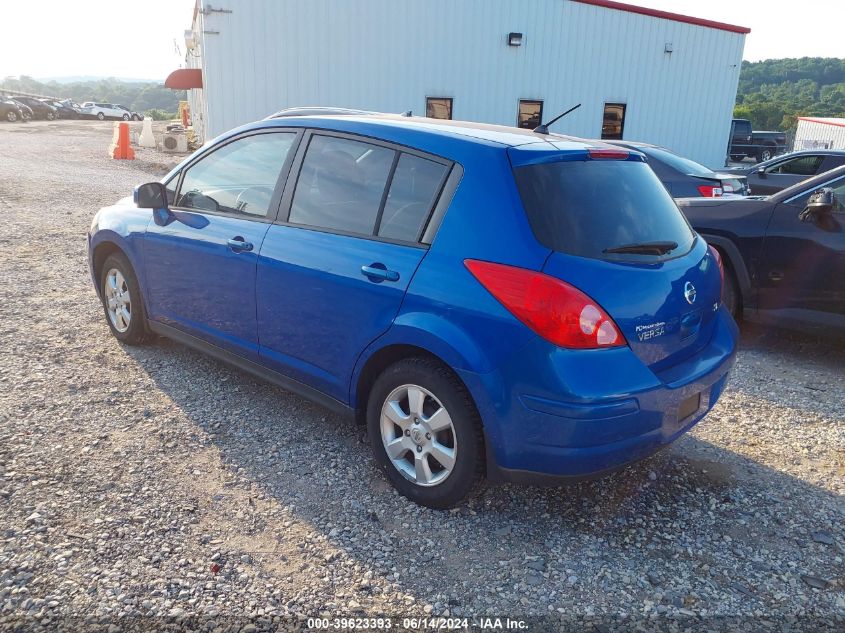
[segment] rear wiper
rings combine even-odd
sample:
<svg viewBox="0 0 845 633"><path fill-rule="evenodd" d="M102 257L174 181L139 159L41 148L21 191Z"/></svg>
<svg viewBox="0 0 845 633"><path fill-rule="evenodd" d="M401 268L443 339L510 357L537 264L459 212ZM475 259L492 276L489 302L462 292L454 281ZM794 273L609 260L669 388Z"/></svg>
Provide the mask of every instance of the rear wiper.
<svg viewBox="0 0 845 633"><path fill-rule="evenodd" d="M629 253L634 254L647 254L662 255L672 251L678 247L677 243L673 241L656 241L654 242L641 243L624 245L612 248L604 249L603 253L608 254L612 253L617 254Z"/></svg>

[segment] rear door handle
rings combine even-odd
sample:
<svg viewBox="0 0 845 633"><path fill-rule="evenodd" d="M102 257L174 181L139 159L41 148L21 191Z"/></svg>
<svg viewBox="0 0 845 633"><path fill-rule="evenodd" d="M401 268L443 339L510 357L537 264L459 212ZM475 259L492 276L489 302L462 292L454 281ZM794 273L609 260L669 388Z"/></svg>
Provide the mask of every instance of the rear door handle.
<svg viewBox="0 0 845 633"><path fill-rule="evenodd" d="M250 242L246 242L243 237L238 236L228 240L227 243L229 248L233 251L237 253L244 252L248 252L253 250L253 244Z"/></svg>
<svg viewBox="0 0 845 633"><path fill-rule="evenodd" d="M770 271L769 276L770 280L775 281L780 281L782 280L784 276L782 272L780 271Z"/></svg>
<svg viewBox="0 0 845 633"><path fill-rule="evenodd" d="M400 276L398 272L389 270L383 264L375 263L368 266L365 265L361 267L362 274L372 281L378 283L385 281L395 282L399 280Z"/></svg>

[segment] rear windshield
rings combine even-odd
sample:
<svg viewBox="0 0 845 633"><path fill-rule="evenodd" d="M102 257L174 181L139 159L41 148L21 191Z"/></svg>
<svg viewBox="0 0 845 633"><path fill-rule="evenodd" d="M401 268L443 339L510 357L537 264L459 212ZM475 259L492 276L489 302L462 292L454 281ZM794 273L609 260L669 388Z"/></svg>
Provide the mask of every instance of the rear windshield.
<svg viewBox="0 0 845 633"><path fill-rule="evenodd" d="M519 191L532 228L539 242L556 251L589 258L616 260L620 259L649 260L670 258L684 254L693 246L694 234L680 210L649 166L639 161L599 160L584 160L541 164L519 167L514 170ZM660 253L641 253L632 248L626 253L607 253L610 249L654 243L676 243L677 247L660 249Z"/></svg>
<svg viewBox="0 0 845 633"><path fill-rule="evenodd" d="M662 148L650 147L648 148L635 148L639 151L645 153L648 157L652 157L668 165L672 168L682 173L687 175L708 178L713 178L715 175L713 171L698 163L680 156Z"/></svg>

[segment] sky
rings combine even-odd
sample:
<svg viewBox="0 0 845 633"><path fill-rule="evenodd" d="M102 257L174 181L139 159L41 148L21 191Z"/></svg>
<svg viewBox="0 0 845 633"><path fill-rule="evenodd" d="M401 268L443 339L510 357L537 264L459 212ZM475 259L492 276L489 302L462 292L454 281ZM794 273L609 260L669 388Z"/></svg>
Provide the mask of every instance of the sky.
<svg viewBox="0 0 845 633"><path fill-rule="evenodd" d="M108 76L162 80L173 70L183 65L184 31L190 27L194 0L40 0L35 4L18 0L2 0L3 6L0 22L0 78L10 75L29 75L37 78L76 76ZM756 61L769 58L810 56L845 57L845 43L838 28L845 22L845 0L802 0L794 5L766 0L628 0L633 4L749 27L753 30L746 39L744 60ZM214 5L226 6L226 0L218 0ZM514 2L526 2L532 0L510 0Z"/></svg>

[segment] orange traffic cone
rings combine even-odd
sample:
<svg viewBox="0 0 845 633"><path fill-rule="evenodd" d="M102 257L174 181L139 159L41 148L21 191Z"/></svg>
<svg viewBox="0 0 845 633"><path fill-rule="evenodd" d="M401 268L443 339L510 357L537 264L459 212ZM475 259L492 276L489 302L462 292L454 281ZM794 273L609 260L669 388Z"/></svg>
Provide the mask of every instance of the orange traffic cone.
<svg viewBox="0 0 845 633"><path fill-rule="evenodd" d="M131 160L135 159L135 154L130 145L129 126L125 121L119 123L115 123L112 143L109 148L109 153L113 159L126 159Z"/></svg>

